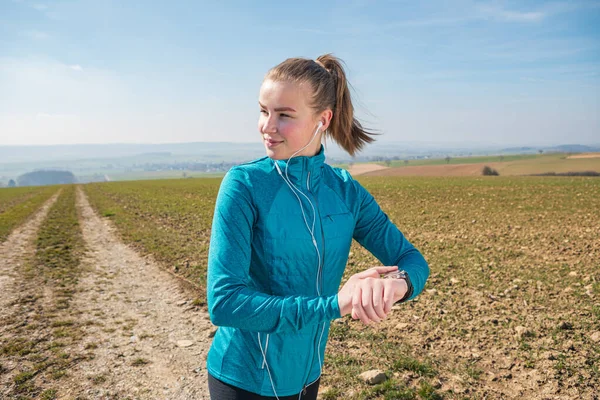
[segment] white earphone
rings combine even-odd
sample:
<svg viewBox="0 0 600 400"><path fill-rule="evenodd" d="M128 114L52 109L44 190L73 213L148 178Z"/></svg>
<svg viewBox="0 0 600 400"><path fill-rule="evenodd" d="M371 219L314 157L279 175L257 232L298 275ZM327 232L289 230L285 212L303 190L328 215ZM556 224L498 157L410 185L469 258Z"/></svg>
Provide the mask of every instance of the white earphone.
<svg viewBox="0 0 600 400"><path fill-rule="evenodd" d="M298 200L302 213L305 224L311 236L313 244L316 250L318 258L318 269L316 281L316 289L319 296L321 295L322 282L319 282L322 268L321 261L321 256L314 233L316 217L316 211L314 206L309 197L298 188L291 182L287 173L287 169L290 161L294 156L312 143L319 131L323 126L323 122L319 121L317 128L310 141L303 147L294 153L288 160L285 171L285 178L276 160L273 161L279 174L290 188ZM269 333L267 336L264 351L260 337L260 332L257 331L258 341L263 358L262 369L266 366L267 370L275 397L279 400L279 398L276 392L268 363L266 357L266 352L268 347L269 337ZM305 197L311 206L313 213L313 217L312 228L309 227L301 200L297 193L298 193ZM325 322L324 321L319 339L319 342L317 350L319 357L320 368L322 372L322 363L319 350L320 348L325 326ZM310 179L310 175L309 173L308 179ZM300 399L302 391L299 396Z"/></svg>

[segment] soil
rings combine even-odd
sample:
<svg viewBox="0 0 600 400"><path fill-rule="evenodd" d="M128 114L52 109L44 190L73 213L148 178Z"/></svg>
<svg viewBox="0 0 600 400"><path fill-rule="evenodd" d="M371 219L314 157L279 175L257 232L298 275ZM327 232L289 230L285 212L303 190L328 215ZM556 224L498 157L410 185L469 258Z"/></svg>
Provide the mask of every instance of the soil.
<svg viewBox="0 0 600 400"><path fill-rule="evenodd" d="M0 294L0 338L5 339L4 331L9 326L4 323L13 313L12 309L19 298L23 296L23 292L18 272L20 267L25 263L28 258L32 256L35 250L34 240L37 236L38 229L46 217L49 210L59 196L58 192L52 197L27 221L19 227L15 229L4 243L0 244Z"/></svg>
<svg viewBox="0 0 600 400"><path fill-rule="evenodd" d="M483 167L487 165L495 169L495 163L478 163L474 164L451 164L437 165L415 166L408 166L400 168L386 168L378 170L371 170L362 174L366 176L481 176Z"/></svg>
<svg viewBox="0 0 600 400"><path fill-rule="evenodd" d="M57 381L38 379L36 384L43 388L58 388L57 398L107 399L208 399L206 355L215 330L205 310L195 306L192 301L197 296L189 284L166 271L150 258L143 258L120 240L111 221L101 218L94 212L82 190L77 187L77 204L86 251L80 264L82 271L68 311L69 317L79 319L82 335L74 351L89 351L93 356L85 357L72 365L67 374ZM0 337L5 344L17 337L18 333L11 333L11 326L18 319L27 317L19 314L25 309L19 299L29 295L43 297L36 286L20 278L19 267L36 252L34 242L40 226L58 195L54 195L28 222L16 229L0 248ZM3 367L10 373L0 374L0 398L11 393L12 380L10 371L17 371L19 366L3 361Z"/></svg>
<svg viewBox="0 0 600 400"><path fill-rule="evenodd" d="M576 159L595 158L600 158L600 153L587 153L585 154L578 154L569 156L566 158L572 159Z"/></svg>
<svg viewBox="0 0 600 400"><path fill-rule="evenodd" d="M356 176L365 174L369 172L378 171L389 169L389 167L381 166L383 165L373 164L354 164L348 170L352 176Z"/></svg>

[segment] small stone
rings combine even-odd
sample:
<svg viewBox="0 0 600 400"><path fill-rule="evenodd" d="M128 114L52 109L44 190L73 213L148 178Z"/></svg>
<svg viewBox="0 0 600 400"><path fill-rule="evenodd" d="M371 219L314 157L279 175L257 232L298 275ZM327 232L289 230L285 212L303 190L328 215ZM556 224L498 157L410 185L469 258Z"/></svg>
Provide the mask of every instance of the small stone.
<svg viewBox="0 0 600 400"><path fill-rule="evenodd" d="M202 367L198 367L192 370L194 371L192 372L196 373L200 373L202 371Z"/></svg>
<svg viewBox="0 0 600 400"><path fill-rule="evenodd" d="M177 346L180 347L184 348L192 346L195 343L191 340L181 340L177 341Z"/></svg>
<svg viewBox="0 0 600 400"><path fill-rule="evenodd" d="M597 332L593 332L590 336L590 338L593 342L597 343L600 342L600 331L595 331Z"/></svg>
<svg viewBox="0 0 600 400"><path fill-rule="evenodd" d="M575 345L574 345L573 341L569 340L563 344L563 348L570 351L576 351Z"/></svg>
<svg viewBox="0 0 600 400"><path fill-rule="evenodd" d="M564 330L572 330L573 328L573 327L572 323L565 321L564 321L559 325L559 329Z"/></svg>
<svg viewBox="0 0 600 400"><path fill-rule="evenodd" d="M516 337L519 339L521 339L525 337L529 337L533 335L533 332L527 328L523 326L517 326L516 328L515 326Z"/></svg>
<svg viewBox="0 0 600 400"><path fill-rule="evenodd" d="M179 301L175 304L178 306L182 306L186 304L187 302L186 300L183 300Z"/></svg>
<svg viewBox="0 0 600 400"><path fill-rule="evenodd" d="M208 329L206 336L208 338L212 338L214 337L216 333L218 328L213 328L215 327Z"/></svg>
<svg viewBox="0 0 600 400"><path fill-rule="evenodd" d="M386 374L383 371L379 370L370 370L360 374L359 377L366 383L370 385L373 385L378 384L384 382L387 378Z"/></svg>
<svg viewBox="0 0 600 400"><path fill-rule="evenodd" d="M437 290L435 289L428 289L425 291L429 294L433 295L437 294Z"/></svg>
<svg viewBox="0 0 600 400"><path fill-rule="evenodd" d="M400 330L404 330L410 326L410 324L406 323L398 323L395 327L395 329Z"/></svg>
<svg viewBox="0 0 600 400"><path fill-rule="evenodd" d="M134 343L138 341L138 337L134 335L135 336L130 337L129 339L129 343Z"/></svg>
<svg viewBox="0 0 600 400"><path fill-rule="evenodd" d="M454 284L458 284L460 282L459 280L455 278L451 278L450 281L450 283L454 285Z"/></svg>
<svg viewBox="0 0 600 400"><path fill-rule="evenodd" d="M578 275L576 271L571 271L568 275L571 277L576 277Z"/></svg>

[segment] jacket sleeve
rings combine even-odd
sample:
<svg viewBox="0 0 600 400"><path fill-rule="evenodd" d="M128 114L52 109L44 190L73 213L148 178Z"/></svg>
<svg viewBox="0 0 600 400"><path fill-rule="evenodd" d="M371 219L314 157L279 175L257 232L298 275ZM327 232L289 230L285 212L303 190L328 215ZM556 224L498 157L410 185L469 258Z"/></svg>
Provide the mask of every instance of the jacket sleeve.
<svg viewBox="0 0 600 400"><path fill-rule="evenodd" d="M252 200L252 196L247 184L247 174L242 168L234 167L226 174L221 183L215 205L209 250L207 280L207 302L210 319L214 325L234 327L250 331L270 333L292 331L296 331L306 326L334 319L340 317L337 295L312 297L291 295L287 296L277 296L260 292L248 286L251 261L251 246L253 234L253 227L258 215Z"/></svg>
<svg viewBox="0 0 600 400"><path fill-rule="evenodd" d="M422 292L426 281L429 275L429 266L422 255L405 237L402 233L390 220L377 203L372 195L357 181L353 180L357 193L360 206L356 226L352 237L369 251L385 266L399 265L399 269L404 269L407 273L413 286L413 293L407 300L411 300Z"/></svg>

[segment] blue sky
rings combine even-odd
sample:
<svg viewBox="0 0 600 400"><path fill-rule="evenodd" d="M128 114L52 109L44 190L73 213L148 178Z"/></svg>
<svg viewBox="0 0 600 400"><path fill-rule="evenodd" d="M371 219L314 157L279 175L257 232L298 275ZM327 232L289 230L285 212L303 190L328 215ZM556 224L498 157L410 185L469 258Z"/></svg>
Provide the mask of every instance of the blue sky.
<svg viewBox="0 0 600 400"><path fill-rule="evenodd" d="M566 143L600 144L600 1L366 1L297 2L211 1L56 1L0 0L0 144L153 143L200 141L258 142L258 89L267 70L290 56L315 57L330 51L345 61L356 100L357 114L364 124L385 133L377 140L459 144L548 145Z"/></svg>

